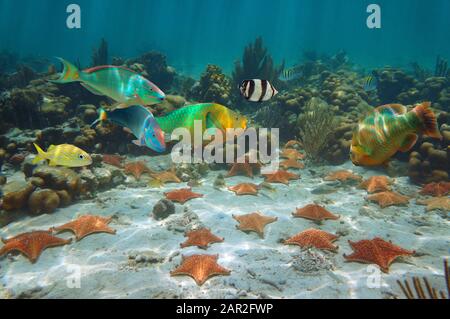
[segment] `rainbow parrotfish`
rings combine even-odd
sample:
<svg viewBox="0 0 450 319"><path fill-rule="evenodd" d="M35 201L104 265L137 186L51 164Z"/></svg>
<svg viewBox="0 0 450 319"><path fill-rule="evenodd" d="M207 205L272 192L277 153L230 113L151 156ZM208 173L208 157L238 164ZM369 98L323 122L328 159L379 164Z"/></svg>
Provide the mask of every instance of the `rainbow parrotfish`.
<svg viewBox="0 0 450 319"><path fill-rule="evenodd" d="M75 146L70 144L52 145L48 148L47 152L43 151L36 143L34 145L38 153L33 160L32 164L36 164L40 162L45 160L49 160L49 165L52 166L80 167L87 166L92 164L92 160L89 154L79 148Z"/></svg>
<svg viewBox="0 0 450 319"><path fill-rule="evenodd" d="M156 118L157 123L166 134L171 134L176 128L185 128L189 130L192 136L194 136L194 121L201 121L202 125L202 134L207 129L212 128L216 128L225 133L227 128L239 128L246 129L247 123L246 117L241 115L222 105L214 103L202 103L183 107L170 113L165 116Z"/></svg>
<svg viewBox="0 0 450 319"><path fill-rule="evenodd" d="M374 166L386 164L389 160L397 151L406 152L414 146L418 138L418 134L423 134L435 138L442 138L438 128L436 117L430 107L430 102L425 102L418 105L412 110L408 112L405 106L398 104L391 104L378 107L368 114L364 119L360 121L353 134L350 152L351 161L356 165L365 166Z"/></svg>
<svg viewBox="0 0 450 319"><path fill-rule="evenodd" d="M59 79L50 81L54 83L61 83L80 82L82 86L94 94L107 96L117 102L116 108L124 108L135 105L150 105L157 104L165 99L165 94L154 84L142 76L124 67L116 66L99 66L81 71L75 66L62 58L58 58L62 63L64 68Z"/></svg>
<svg viewBox="0 0 450 319"><path fill-rule="evenodd" d="M139 105L135 105L122 109L116 109L112 111L105 111L104 109L100 109L99 113L99 117L90 127L94 127L100 122L108 120L129 130L137 139L132 142L138 146L145 146L157 152L164 152L166 148L164 138L164 133L149 110L143 106Z"/></svg>

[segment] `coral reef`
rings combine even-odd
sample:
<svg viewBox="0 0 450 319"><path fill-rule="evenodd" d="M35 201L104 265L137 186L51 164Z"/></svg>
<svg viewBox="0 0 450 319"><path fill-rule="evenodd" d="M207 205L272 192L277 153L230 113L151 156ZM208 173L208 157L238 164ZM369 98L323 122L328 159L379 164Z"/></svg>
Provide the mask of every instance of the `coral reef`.
<svg viewBox="0 0 450 319"><path fill-rule="evenodd" d="M167 64L166 56L160 52L154 51L150 51L137 58L131 59L126 61L126 65L146 77L164 91L168 91L171 87L175 77L176 73L174 69Z"/></svg>
<svg viewBox="0 0 450 319"><path fill-rule="evenodd" d="M442 141L438 141L428 138L423 138L421 143L418 143L409 156L409 170L408 174L412 181L419 183L426 183L444 181L449 181L450 171L450 127L449 123L450 117L449 113L441 113L438 119L438 123L440 123L440 131L443 137Z"/></svg>
<svg viewBox="0 0 450 319"><path fill-rule="evenodd" d="M191 88L188 96L189 98L199 102L213 102L218 103L224 105L228 105L230 101L229 102L231 91L231 81L223 74L222 70L219 66L213 65L208 65L206 69L200 78L199 82Z"/></svg>

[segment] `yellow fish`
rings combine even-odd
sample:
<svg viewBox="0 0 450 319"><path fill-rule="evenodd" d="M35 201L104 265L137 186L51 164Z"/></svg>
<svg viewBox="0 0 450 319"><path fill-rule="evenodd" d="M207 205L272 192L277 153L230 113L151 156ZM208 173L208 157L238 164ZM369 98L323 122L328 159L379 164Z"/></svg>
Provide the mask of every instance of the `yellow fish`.
<svg viewBox="0 0 450 319"><path fill-rule="evenodd" d="M409 151L415 144L418 138L418 134L423 134L435 138L442 138L438 128L436 117L430 108L430 102L423 102L408 113L405 106L398 104L391 104L378 107L366 116L358 125L353 134L350 152L350 157L354 165L367 166L375 166L386 164L391 157L398 151L405 152Z"/></svg>
<svg viewBox="0 0 450 319"><path fill-rule="evenodd" d="M33 164L39 163L44 160L49 160L49 165L52 166L80 167L87 166L92 164L92 160L89 154L77 147L73 145L67 144L56 145L51 145L45 153L36 143L34 145L38 153L34 159Z"/></svg>

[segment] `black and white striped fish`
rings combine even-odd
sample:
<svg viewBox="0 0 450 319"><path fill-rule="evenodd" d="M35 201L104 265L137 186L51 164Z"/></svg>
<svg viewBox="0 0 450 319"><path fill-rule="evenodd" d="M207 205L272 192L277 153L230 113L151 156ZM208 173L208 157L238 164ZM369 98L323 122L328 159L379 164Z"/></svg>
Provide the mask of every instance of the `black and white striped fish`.
<svg viewBox="0 0 450 319"><path fill-rule="evenodd" d="M243 80L239 88L241 92L245 99L252 102L260 102L267 101L274 97L278 92L269 81L265 80L257 79L253 79L249 80Z"/></svg>

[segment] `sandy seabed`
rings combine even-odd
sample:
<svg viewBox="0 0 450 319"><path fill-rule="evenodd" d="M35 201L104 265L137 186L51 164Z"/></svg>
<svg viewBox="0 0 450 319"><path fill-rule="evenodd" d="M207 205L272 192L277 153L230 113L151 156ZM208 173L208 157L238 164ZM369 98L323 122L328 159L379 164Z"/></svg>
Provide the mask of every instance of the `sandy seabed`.
<svg viewBox="0 0 450 319"><path fill-rule="evenodd" d="M350 169L366 178L384 173L365 169L346 164L339 166L322 166L300 170L301 180L291 181L289 186L273 183L274 191L263 189L258 196L237 196L225 188L220 190L213 187L214 180L221 171L209 171L201 186L194 187L193 191L204 194L204 198L194 199L182 205L176 204L176 213L161 221L154 220L151 213L154 204L164 197L163 192L186 187L186 183L178 184L166 184L163 188L135 187L132 182L98 194L95 199L82 201L49 215L25 217L2 228L0 234L4 239L30 230L44 230L67 222L81 215L90 214L114 217L109 226L117 230L116 235L102 233L90 235L78 242L45 250L34 265L23 256L10 254L0 259L0 297L7 298L327 298L381 298L404 297L395 280L410 279L413 275L426 276L435 288L444 291L443 258L449 256L450 228L448 212L433 211L428 212L412 198L407 206L394 206L382 209L377 205L366 201L367 192L354 186L325 182L322 177L328 172L343 169ZM345 261L342 255L352 253L347 240L355 241L380 237L404 248L416 251L416 256L399 259L391 265L389 273L380 273L377 266ZM188 256L194 254L219 254L218 263L231 270L231 275L213 277L200 287L194 280L186 276L171 277L170 272L180 264L182 255ZM339 246L338 252L327 252L315 250L305 251L296 246L283 245L281 241L312 226L341 236L334 244ZM213 233L225 239L223 243L212 244L206 251L196 247L180 248L186 227L199 225L210 228ZM235 228L237 223L231 216L256 212L278 217L277 221L266 226L263 240L255 232L245 233ZM338 221L328 220L319 225L309 220L291 217L295 209L313 202L320 204L341 217ZM406 195L417 197L418 187L410 184L407 177L395 178L393 189ZM260 175L252 179L242 176L226 178L227 186L243 182L261 183L263 179ZM158 167L169 161L168 157L140 157L148 163L149 167ZM57 236L65 238L73 238L73 233L65 232Z"/></svg>

